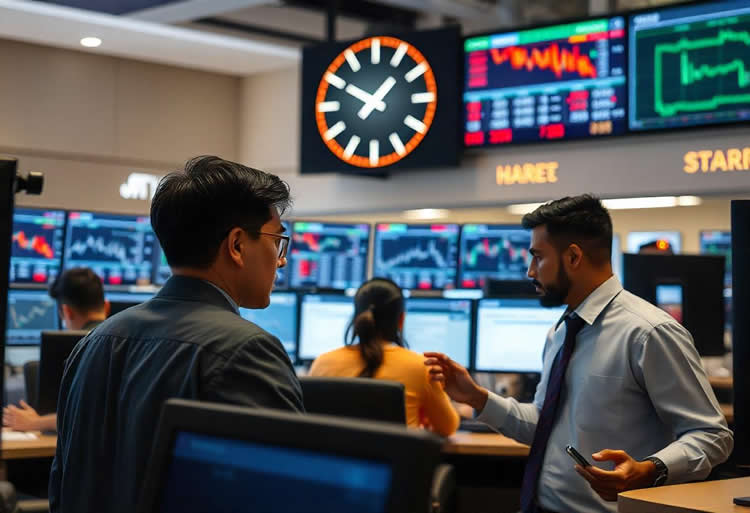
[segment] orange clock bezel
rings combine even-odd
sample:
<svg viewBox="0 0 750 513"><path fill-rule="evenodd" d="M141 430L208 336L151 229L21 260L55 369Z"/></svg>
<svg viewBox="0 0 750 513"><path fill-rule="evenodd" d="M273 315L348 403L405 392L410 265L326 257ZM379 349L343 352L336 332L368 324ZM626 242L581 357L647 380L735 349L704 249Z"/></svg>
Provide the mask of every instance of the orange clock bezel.
<svg viewBox="0 0 750 513"><path fill-rule="evenodd" d="M421 142L429 131L435 115L437 100L437 92L436 81L431 66L422 53L409 43L393 37L384 37L376 36L364 39L349 46L336 57L324 72L318 87L316 98L314 104L317 127L322 140L333 154L343 161L351 165L364 168L377 168L390 165L409 155ZM407 44L407 54L418 64L425 63L427 67L423 75L428 92L433 93L434 99L428 103L422 121L426 127L424 133L416 132L404 145L405 151L404 155L399 155L396 151L379 157L377 165L372 165L369 158L360 156L355 154L348 158L344 157L344 148L333 138L326 141L324 135L329 128L326 122L325 113L318 111L318 105L325 100L329 85L325 79L326 73L335 73L346 60L345 53L349 49L355 54L372 46L372 41L376 39L380 40L381 47L384 46L396 49L402 44Z"/></svg>

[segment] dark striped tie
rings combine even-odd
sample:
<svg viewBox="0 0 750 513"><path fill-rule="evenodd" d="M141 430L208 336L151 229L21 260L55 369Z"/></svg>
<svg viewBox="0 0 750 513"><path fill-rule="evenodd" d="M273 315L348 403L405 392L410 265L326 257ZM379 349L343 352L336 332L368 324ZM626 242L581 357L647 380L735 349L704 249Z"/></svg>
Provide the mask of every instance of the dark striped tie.
<svg viewBox="0 0 750 513"><path fill-rule="evenodd" d="M521 509L523 513L533 513L537 512L536 494L537 486L548 441L557 416L566 370L575 347L576 337L586 323L577 315L573 314L565 317L566 333L563 345L556 356L551 368L546 391L545 399L539 417L529 455L525 468L521 490Z"/></svg>

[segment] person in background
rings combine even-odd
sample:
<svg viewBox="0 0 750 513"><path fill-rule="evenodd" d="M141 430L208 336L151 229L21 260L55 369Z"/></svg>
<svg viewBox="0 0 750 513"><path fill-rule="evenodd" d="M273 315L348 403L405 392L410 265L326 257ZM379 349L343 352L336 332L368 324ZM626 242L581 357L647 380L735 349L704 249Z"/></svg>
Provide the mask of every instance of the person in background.
<svg viewBox="0 0 750 513"><path fill-rule="evenodd" d="M151 204L151 222L173 274L153 299L112 316L78 344L66 364L58 404L58 444L49 479L50 513L129 512L136 510L163 403L170 398L183 398L253 407L273 408L304 413L301 388L289 358L278 339L239 315L239 308L267 308L277 269L285 265L288 240L279 217L290 203L289 185L273 175L210 155L189 160L183 172L169 174L160 182Z"/></svg>
<svg viewBox="0 0 750 513"><path fill-rule="evenodd" d="M321 355L312 363L310 376L343 377L363 377L397 381L405 384L407 425L415 427L424 426L444 436L454 433L459 425L459 418L441 384L430 382L423 356L407 349L402 334L405 317L405 301L401 290L391 279L375 278L363 284L354 296L355 310L354 317L347 331L346 346Z"/></svg>
<svg viewBox="0 0 750 513"><path fill-rule="evenodd" d="M89 268L73 268L65 271L54 280L49 290L49 296L56 300L60 317L66 329L90 331L103 322L109 314L110 304L105 298L101 278ZM57 416L53 413L41 416L29 405L21 399L19 408L12 404L3 410L3 425L17 431L55 431Z"/></svg>
<svg viewBox="0 0 750 513"><path fill-rule="evenodd" d="M562 319L550 329L543 352L543 373L533 403L524 404L497 395L477 385L465 369L441 353L425 353L433 381L444 384L447 392L454 400L472 405L480 414L478 418L507 436L531 445L521 488L521 508L524 513L567 512L586 513L616 511L617 494L627 490L706 479L712 469L730 456L734 440L707 378L689 332L667 313L623 289L611 269L612 223L608 212L596 197L585 195L548 202L523 218L523 227L532 230L529 273L544 306L568 305ZM575 465L566 453L568 444L578 449L593 465Z"/></svg>

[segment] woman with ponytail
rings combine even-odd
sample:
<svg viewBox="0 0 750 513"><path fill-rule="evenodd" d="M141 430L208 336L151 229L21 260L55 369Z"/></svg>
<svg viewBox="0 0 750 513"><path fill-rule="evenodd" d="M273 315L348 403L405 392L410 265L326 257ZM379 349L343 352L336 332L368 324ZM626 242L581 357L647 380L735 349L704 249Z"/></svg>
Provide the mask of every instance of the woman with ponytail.
<svg viewBox="0 0 750 513"><path fill-rule="evenodd" d="M405 316L405 301L401 290L393 281L382 278L375 278L363 284L354 297L355 307L354 317L347 330L345 347L323 354L314 361L310 370L310 376L341 377L364 377L397 381L404 384L407 422L410 426L427 426L439 434L446 436L455 432L459 423L459 417L439 383L431 382L422 355L407 349L402 333Z"/></svg>

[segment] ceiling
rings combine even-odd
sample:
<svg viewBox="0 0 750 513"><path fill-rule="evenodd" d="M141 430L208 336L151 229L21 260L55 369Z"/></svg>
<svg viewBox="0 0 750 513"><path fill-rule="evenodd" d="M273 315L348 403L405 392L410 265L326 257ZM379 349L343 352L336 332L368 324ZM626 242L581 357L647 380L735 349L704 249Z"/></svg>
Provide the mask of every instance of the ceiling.
<svg viewBox="0 0 750 513"><path fill-rule="evenodd" d="M313 0L0 0L0 37L47 45L241 76L295 66L303 45L326 41L331 33L338 40L354 39L372 32L431 28L460 23L464 34L652 5L672 3L677 0ZM103 42L99 48L85 49L78 42L85 36L98 36Z"/></svg>

